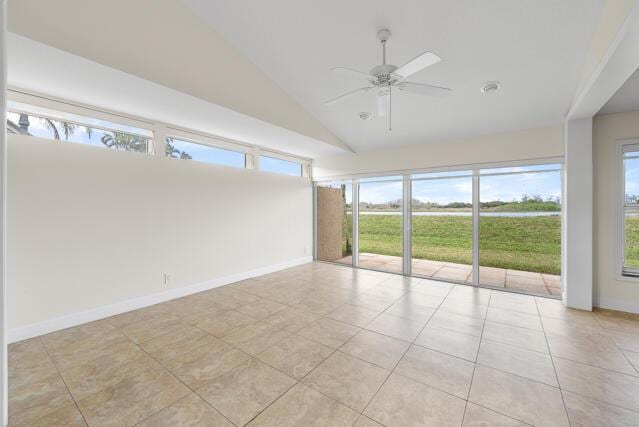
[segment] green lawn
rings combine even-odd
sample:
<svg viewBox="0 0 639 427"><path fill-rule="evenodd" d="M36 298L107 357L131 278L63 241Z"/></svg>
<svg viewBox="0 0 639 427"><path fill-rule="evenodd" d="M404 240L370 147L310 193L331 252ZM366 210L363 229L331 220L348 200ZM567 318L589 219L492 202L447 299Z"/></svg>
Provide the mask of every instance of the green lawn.
<svg viewBox="0 0 639 427"><path fill-rule="evenodd" d="M625 222L626 226L625 266L628 267L639 268L639 217L632 216L634 217L627 217Z"/></svg>
<svg viewBox="0 0 639 427"><path fill-rule="evenodd" d="M480 221L480 265L556 274L560 274L560 217L483 217ZM472 264L472 217L438 216L413 216L412 246L413 258ZM398 256L402 255L401 230L401 217L394 215L361 215L359 224L360 230L360 253L366 252ZM636 248L639 255L639 243Z"/></svg>

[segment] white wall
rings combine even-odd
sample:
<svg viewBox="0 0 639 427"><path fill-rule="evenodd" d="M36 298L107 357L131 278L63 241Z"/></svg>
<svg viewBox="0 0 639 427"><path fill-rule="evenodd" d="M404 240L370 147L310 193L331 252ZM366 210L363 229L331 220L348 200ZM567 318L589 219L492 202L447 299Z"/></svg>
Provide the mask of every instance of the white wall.
<svg viewBox="0 0 639 427"><path fill-rule="evenodd" d="M563 125L553 126L506 133L479 136L457 140L445 141L355 153L349 153L315 159L313 163L313 179L318 179L350 174L371 173L451 166L557 157L564 156L564 134Z"/></svg>
<svg viewBox="0 0 639 427"><path fill-rule="evenodd" d="M639 137L639 112L633 112L595 116L593 126L594 188L594 244L595 276L594 295L595 305L599 307L608 308L639 313L639 282L616 280L615 237L617 222L617 194L616 140L621 139Z"/></svg>
<svg viewBox="0 0 639 427"><path fill-rule="evenodd" d="M124 152L18 136L9 136L8 263L8 322L11 329L140 297L303 258L311 255L312 239L312 187L307 179ZM163 276L165 272L173 277L168 287L164 285Z"/></svg>

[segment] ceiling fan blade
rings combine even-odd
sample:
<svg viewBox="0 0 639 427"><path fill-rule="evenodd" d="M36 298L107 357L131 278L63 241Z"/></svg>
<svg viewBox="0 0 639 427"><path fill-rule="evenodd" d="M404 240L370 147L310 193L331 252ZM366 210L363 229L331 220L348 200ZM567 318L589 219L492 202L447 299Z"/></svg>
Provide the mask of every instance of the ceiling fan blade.
<svg viewBox="0 0 639 427"><path fill-rule="evenodd" d="M402 82L396 85L400 90L404 91L433 96L440 97L446 96L452 92L452 89L448 88L429 85L421 83L411 82Z"/></svg>
<svg viewBox="0 0 639 427"><path fill-rule="evenodd" d="M345 93L334 98L328 100L323 103L327 106L330 106L351 96L357 94L361 92L365 92L373 88L368 86L366 87L359 88L349 92Z"/></svg>
<svg viewBox="0 0 639 427"><path fill-rule="evenodd" d="M368 73L343 67L336 67L331 69L331 71L337 73L354 77L361 79L369 80L373 80L376 78L375 77Z"/></svg>
<svg viewBox="0 0 639 427"><path fill-rule="evenodd" d="M419 71L437 63L441 61L441 58L437 55L431 52L427 51L419 55L397 69L392 73L397 75L402 79L407 77Z"/></svg>

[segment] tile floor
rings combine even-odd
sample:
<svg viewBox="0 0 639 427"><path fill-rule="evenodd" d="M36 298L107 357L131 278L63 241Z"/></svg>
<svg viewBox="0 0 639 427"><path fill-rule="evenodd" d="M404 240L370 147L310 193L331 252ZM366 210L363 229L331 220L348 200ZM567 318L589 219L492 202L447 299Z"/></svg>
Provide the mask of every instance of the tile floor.
<svg viewBox="0 0 639 427"><path fill-rule="evenodd" d="M128 425L154 426L303 426L409 426L414 425L447 426L569 426L639 426L639 317L606 311L591 313L565 309L560 301L327 264L312 263L10 345L9 356L9 406L11 426Z"/></svg>
<svg viewBox="0 0 639 427"><path fill-rule="evenodd" d="M480 277L481 283L487 286L541 295L559 296L561 292L560 275L544 274L525 271L488 267L480 267ZM452 281L466 283L472 283L472 265L428 260L414 259L412 263L412 274L440 280ZM367 253L360 253L359 265L363 268L398 273L402 272L402 257ZM348 256L334 262L345 264L352 264L352 257Z"/></svg>

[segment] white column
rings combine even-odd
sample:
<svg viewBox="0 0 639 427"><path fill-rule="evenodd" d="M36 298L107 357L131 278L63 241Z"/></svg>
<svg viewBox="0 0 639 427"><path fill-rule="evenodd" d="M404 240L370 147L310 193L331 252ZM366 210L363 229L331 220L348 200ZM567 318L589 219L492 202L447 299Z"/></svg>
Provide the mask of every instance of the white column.
<svg viewBox="0 0 639 427"><path fill-rule="evenodd" d="M1 0L0 11L0 124L0 248L0 340L0 396L2 400L1 414L3 427L8 424L8 397L7 374L7 320L6 285L6 184L7 159L6 136L6 127L7 53L6 41L7 37L6 12L6 0Z"/></svg>
<svg viewBox="0 0 639 427"><path fill-rule="evenodd" d="M592 310L593 290L593 164L592 141L592 118L585 118L565 121L565 161L562 224L563 222L562 251L563 300L568 307L586 310Z"/></svg>

